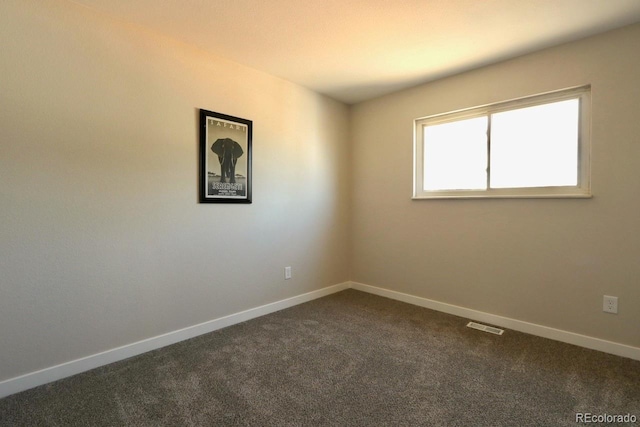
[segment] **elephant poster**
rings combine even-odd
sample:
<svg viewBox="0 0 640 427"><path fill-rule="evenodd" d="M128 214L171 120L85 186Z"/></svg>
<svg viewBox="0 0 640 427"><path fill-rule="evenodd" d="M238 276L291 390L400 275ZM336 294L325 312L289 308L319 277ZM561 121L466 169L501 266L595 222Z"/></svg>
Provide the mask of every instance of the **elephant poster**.
<svg viewBox="0 0 640 427"><path fill-rule="evenodd" d="M251 203L251 159L252 121L201 109L200 114L200 203Z"/></svg>

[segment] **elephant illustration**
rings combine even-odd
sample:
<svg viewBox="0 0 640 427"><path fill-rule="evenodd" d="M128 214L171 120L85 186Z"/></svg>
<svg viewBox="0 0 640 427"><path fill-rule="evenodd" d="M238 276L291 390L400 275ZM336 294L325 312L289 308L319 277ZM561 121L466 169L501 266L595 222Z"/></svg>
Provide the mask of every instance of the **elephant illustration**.
<svg viewBox="0 0 640 427"><path fill-rule="evenodd" d="M218 157L221 168L221 177L220 182L225 183L227 178L229 178L230 183L235 183L235 168L237 161L237 159L243 155L243 150L239 144L230 138L225 138L221 139L217 139L211 147L211 149Z"/></svg>

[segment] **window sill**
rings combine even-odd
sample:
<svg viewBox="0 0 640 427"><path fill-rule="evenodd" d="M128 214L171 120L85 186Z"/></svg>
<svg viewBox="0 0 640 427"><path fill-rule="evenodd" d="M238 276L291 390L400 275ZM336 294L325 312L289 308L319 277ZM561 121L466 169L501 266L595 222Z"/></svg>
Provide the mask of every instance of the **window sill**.
<svg viewBox="0 0 640 427"><path fill-rule="evenodd" d="M589 199L594 198L592 194L525 194L471 194L467 193L463 194L458 194L444 193L442 194L425 195L417 196L413 196L411 200L425 200L460 199Z"/></svg>

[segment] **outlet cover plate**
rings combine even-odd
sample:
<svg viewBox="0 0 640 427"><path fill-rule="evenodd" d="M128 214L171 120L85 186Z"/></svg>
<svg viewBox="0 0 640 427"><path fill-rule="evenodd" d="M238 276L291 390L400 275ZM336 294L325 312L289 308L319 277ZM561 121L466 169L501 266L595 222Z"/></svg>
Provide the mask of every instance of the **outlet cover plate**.
<svg viewBox="0 0 640 427"><path fill-rule="evenodd" d="M603 311L606 312L616 314L618 313L618 297L605 295L603 298Z"/></svg>

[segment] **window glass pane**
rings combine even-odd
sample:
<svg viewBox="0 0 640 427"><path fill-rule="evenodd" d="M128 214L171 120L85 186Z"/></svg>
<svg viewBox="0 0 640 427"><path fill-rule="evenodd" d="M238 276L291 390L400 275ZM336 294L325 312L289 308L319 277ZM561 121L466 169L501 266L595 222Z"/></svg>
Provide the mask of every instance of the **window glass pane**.
<svg viewBox="0 0 640 427"><path fill-rule="evenodd" d="M540 187L561 186L576 186L578 178L578 139L579 117L579 98L564 101L492 114L491 129L491 151L490 184L491 188Z"/></svg>
<svg viewBox="0 0 640 427"><path fill-rule="evenodd" d="M486 175L487 161L487 132L488 116L469 119L424 127L424 190L430 191L439 190L467 190L486 189L487 179Z"/></svg>

